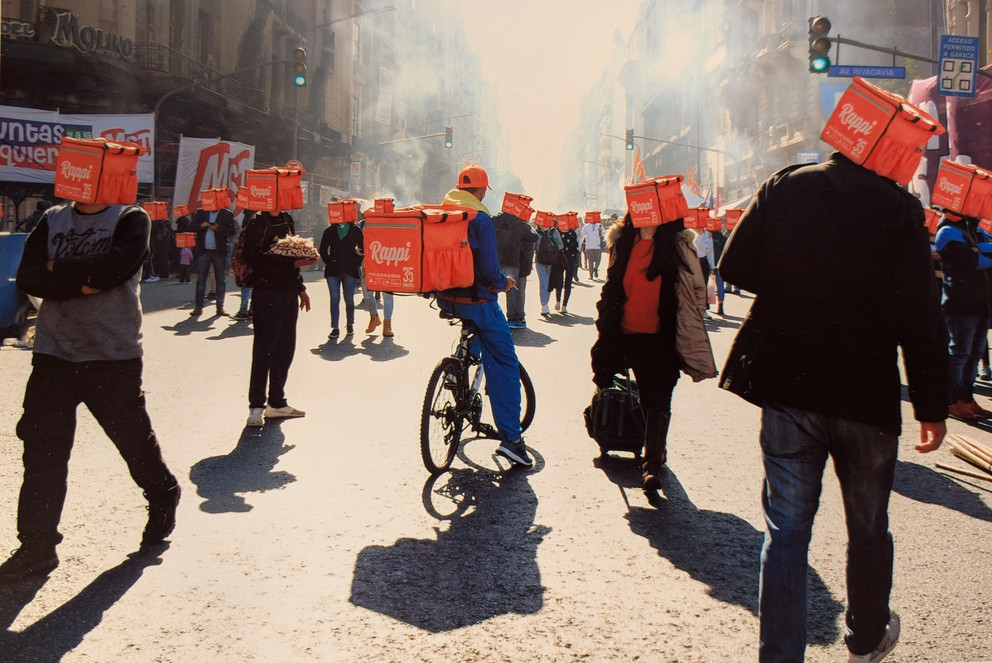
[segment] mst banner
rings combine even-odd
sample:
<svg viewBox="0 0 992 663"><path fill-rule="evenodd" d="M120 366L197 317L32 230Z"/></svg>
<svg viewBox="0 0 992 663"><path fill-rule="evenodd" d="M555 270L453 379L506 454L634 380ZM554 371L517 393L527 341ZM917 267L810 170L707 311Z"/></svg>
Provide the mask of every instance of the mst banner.
<svg viewBox="0 0 992 663"><path fill-rule="evenodd" d="M78 138L103 138L140 144L147 152L138 159L138 182L151 184L153 170L154 114L62 114L56 111L6 106L0 106L0 181L50 183L54 182L54 172L60 141L63 135Z"/></svg>
<svg viewBox="0 0 992 663"><path fill-rule="evenodd" d="M200 191L227 186L231 191L231 200L235 201L237 192L243 183L245 171L254 168L254 146L215 138L190 138L183 136L180 140L173 205L188 205L190 212L200 207ZM241 213L241 209L235 209L235 214Z"/></svg>

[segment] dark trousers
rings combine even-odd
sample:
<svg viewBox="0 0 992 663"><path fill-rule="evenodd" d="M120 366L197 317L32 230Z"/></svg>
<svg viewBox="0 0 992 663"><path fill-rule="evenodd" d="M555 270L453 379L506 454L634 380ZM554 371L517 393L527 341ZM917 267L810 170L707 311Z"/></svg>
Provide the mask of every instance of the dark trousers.
<svg viewBox="0 0 992 663"><path fill-rule="evenodd" d="M206 250L196 258L197 281L195 287L195 306L203 309L209 270L213 268L217 283L216 288L216 305L218 309L223 309L226 291L226 256L215 250Z"/></svg>
<svg viewBox="0 0 992 663"><path fill-rule="evenodd" d="M285 386L295 353L297 320L299 312L298 295L295 291L260 288L253 289L252 300L254 336L249 392L249 408L262 408L266 405L277 408L286 406Z"/></svg>
<svg viewBox="0 0 992 663"><path fill-rule="evenodd" d="M658 336L653 334L624 334L623 348L625 365L630 367L637 382L641 405L646 421L644 458L643 469L656 474L667 459L667 434L671 411L672 394L679 377L678 360L674 348L674 340L669 343L660 342Z"/></svg>
<svg viewBox="0 0 992 663"><path fill-rule="evenodd" d="M68 465L76 426L76 409L80 403L84 403L121 454L135 483L152 499L173 489L178 483L166 466L146 409L142 388L142 360L70 362L44 354L34 354L33 369L27 384L23 405L23 414L16 428L17 434L24 444L23 462L24 474L19 500L17 520L19 540L26 546L53 547L63 540L58 528L67 490ZM91 482L98 486L99 478Z"/></svg>

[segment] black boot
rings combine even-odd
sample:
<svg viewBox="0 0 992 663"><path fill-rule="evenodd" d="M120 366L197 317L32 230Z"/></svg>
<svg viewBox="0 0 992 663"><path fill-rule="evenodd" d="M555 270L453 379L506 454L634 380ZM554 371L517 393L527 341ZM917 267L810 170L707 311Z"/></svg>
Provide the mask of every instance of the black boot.
<svg viewBox="0 0 992 663"><path fill-rule="evenodd" d="M647 410L645 418L645 438L644 461L642 467L642 480L644 490L657 490L662 488L660 476L661 466L665 464L667 459L667 436L670 420L670 412L664 412L656 410Z"/></svg>

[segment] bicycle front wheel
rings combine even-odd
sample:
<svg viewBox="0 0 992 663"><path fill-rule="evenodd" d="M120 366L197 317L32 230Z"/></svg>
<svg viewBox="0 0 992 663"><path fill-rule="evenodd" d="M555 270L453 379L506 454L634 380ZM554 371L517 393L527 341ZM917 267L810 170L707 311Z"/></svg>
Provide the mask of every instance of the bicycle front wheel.
<svg viewBox="0 0 992 663"><path fill-rule="evenodd" d="M426 468L433 474L445 471L450 465L458 448L463 427L463 415L460 411L458 399L464 388L460 361L452 357L446 357L437 364L430 377L422 409L420 438L422 458Z"/></svg>

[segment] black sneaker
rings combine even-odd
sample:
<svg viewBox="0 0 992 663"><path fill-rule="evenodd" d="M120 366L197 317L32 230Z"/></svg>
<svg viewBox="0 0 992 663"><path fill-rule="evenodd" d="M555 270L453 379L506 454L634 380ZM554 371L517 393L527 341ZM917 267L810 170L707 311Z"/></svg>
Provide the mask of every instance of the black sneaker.
<svg viewBox="0 0 992 663"><path fill-rule="evenodd" d="M174 529L176 522L176 512L181 493L181 489L178 484L160 497L152 498L145 494L149 502L148 507L149 517L142 538L142 546L154 545L163 541Z"/></svg>
<svg viewBox="0 0 992 663"><path fill-rule="evenodd" d="M526 449L525 443L521 439L514 442L504 442L497 448L496 453L506 458L515 464L525 467L533 467L533 461Z"/></svg>
<svg viewBox="0 0 992 663"><path fill-rule="evenodd" d="M0 582L6 582L29 578L46 576L59 565L59 560L54 547L50 548L45 547L41 548L28 547L22 546L15 550L11 555L0 567Z"/></svg>

